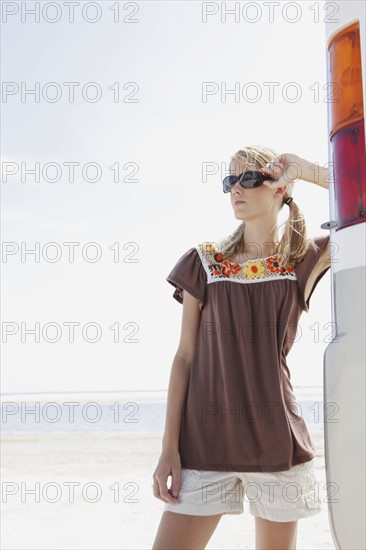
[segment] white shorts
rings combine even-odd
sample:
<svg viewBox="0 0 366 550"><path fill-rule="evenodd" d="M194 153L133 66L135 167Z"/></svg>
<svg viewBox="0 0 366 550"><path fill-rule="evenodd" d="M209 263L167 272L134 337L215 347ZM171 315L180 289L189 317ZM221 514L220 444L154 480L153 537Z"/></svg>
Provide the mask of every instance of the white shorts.
<svg viewBox="0 0 366 550"><path fill-rule="evenodd" d="M179 504L165 503L163 511L170 511L184 514L204 516L219 514L240 514L244 512L244 501L249 503L249 511L254 516L258 516L272 521L283 522L293 521L312 516L321 512L321 504L319 483L314 471L314 458L309 461L296 465L288 470L277 472L238 472L210 471L181 468L181 484L178 494Z"/></svg>

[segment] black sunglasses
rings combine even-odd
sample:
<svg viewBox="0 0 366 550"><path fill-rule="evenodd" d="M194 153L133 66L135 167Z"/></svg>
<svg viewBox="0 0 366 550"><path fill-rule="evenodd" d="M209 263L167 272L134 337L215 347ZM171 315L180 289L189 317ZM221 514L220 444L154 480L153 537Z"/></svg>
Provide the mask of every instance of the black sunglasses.
<svg viewBox="0 0 366 550"><path fill-rule="evenodd" d="M223 183L223 193L229 193L238 180L240 184L243 188L254 188L259 186L263 184L263 182L267 180L273 181L276 179L268 175L265 175L258 171L246 171L238 176L230 175L224 178Z"/></svg>

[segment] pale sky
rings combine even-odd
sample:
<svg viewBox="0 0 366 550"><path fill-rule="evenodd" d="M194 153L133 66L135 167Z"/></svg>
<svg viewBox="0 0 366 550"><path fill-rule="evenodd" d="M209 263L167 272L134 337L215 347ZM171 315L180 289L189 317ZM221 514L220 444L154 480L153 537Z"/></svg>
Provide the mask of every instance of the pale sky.
<svg viewBox="0 0 366 550"><path fill-rule="evenodd" d="M184 252L201 241L216 241L232 232L241 223L233 215L229 196L222 192L220 167L226 165L237 150L251 144L263 144L281 153L290 152L324 166L328 162L325 34L324 23L307 1L297 2L299 12L275 10L274 22L270 22L267 3L257 1L258 21L254 11L235 19L220 12L222 3L208 3L207 9L219 10L203 21L202 2L176 1L131 2L132 8L121 10L119 23L113 21L115 2L99 2L101 13L96 24L83 20L80 5L71 24L64 4L60 1L59 22L48 22L56 13L41 14L37 24L30 15L12 14L2 26L2 162L15 164L20 170L2 183L2 387L2 392L145 390L166 389L180 333L182 306L172 298L173 287L164 279ZM325 325L331 321L331 278L328 270L310 299L310 312L301 317L302 339L294 345L288 357L293 385L321 386L323 381L323 354L332 332ZM309 236L328 234L319 226L330 219L328 190L300 180L295 185L294 197L306 217ZM58 182L47 181L41 174L39 183L29 173L22 179L21 168L32 169L38 161L42 170L50 162L59 164L61 177ZM87 181L82 169L87 163L96 163L102 171L98 181ZM202 165L208 161L218 167L216 173L203 180ZM31 333L21 336L22 328L32 330L39 322L40 342ZM37 263L33 254L21 256L22 249L34 250L39 245L41 253ZM70 182L66 163L77 162L74 181ZM69 260L67 243L77 243L74 263ZM100 337L96 343L87 342L83 333L93 340L97 331L86 324L99 325ZM51 328L45 333L47 322L59 325L58 342L51 343L57 332ZM69 342L68 323L76 323L74 342ZM69 101L69 82L76 82L74 103ZM86 101L96 91L95 82L102 95L97 102ZM203 100L202 89L206 82L214 92ZM41 89L38 100L21 90ZM92 263L97 249L87 244L96 243L102 258ZM49 181L56 174L55 168L44 172ZM239 97L222 93L238 87ZM118 164L121 182L112 181ZM268 83L276 83L272 101ZM86 177L94 178L96 171L89 167ZM57 249L47 244L57 243L59 259L53 262ZM285 206L280 222L289 214ZM324 2L317 3L321 15ZM53 103L57 89L61 97ZM129 254L136 262L126 263ZM119 87L120 101L114 101ZM133 24L123 19L137 19Z"/></svg>

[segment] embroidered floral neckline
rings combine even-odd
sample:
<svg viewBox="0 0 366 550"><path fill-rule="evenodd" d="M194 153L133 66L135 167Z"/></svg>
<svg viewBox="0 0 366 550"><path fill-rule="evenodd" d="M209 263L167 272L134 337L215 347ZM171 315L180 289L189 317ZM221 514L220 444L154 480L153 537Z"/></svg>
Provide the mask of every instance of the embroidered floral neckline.
<svg viewBox="0 0 366 550"><path fill-rule="evenodd" d="M276 278L287 278L296 279L293 265L289 264L283 265L282 259L281 255L277 254L263 258L251 259L241 263L224 260L222 255L212 243L200 243L197 248L200 251L201 259L212 280L223 279L229 279L237 281L251 281L268 280Z"/></svg>

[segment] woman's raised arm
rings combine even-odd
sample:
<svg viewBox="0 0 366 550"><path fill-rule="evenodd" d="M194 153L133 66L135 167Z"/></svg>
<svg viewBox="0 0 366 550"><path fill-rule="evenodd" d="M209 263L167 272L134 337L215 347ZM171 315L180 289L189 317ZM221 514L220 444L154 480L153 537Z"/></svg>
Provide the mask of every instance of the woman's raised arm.
<svg viewBox="0 0 366 550"><path fill-rule="evenodd" d="M291 182L300 179L320 186L329 190L329 172L327 168L321 166L317 163L313 163L302 158L297 155L289 153L285 153L280 155L262 169L261 172L268 174L276 178L275 182L266 181L264 184L272 187L279 187L287 185Z"/></svg>

